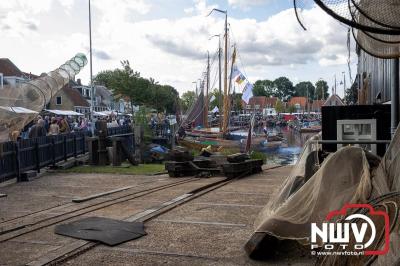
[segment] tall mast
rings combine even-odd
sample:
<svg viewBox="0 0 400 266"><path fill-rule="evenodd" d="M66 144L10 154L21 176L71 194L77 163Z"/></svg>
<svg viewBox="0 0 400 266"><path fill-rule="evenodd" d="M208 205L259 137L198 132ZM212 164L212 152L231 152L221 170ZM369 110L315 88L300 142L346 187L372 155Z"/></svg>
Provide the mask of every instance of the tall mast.
<svg viewBox="0 0 400 266"><path fill-rule="evenodd" d="M231 65L229 77L228 90L228 95L230 94L232 85L232 78L233 68L235 63L236 57L236 45L234 45L234 48L231 61ZM228 100L228 108L226 108L230 111L231 109L231 102L232 101ZM229 113L228 120L227 120L229 124L230 115L230 112Z"/></svg>
<svg viewBox="0 0 400 266"><path fill-rule="evenodd" d="M204 121L203 125L208 128L208 119L209 101L208 96L209 92L209 88L210 70L210 56L208 51L207 58L207 69L206 86L206 92L204 100L205 101L204 108Z"/></svg>
<svg viewBox="0 0 400 266"><path fill-rule="evenodd" d="M211 10L211 12L206 16L208 16L214 12L214 11L225 14L225 72L224 93L224 109L222 113L225 114L226 112L225 108L227 99L226 100L227 88L227 45L228 47L227 40L228 37L227 32L227 10L224 11L216 8L215 8ZM220 98L221 96L221 67L221 44L219 44L219 88ZM227 124L225 119L226 115L224 115L224 119L221 127L221 116L220 114L220 133L221 131L224 133L226 132ZM221 99L219 99L219 109L221 115L221 113Z"/></svg>
<svg viewBox="0 0 400 266"><path fill-rule="evenodd" d="M228 99L229 97L228 92L227 81L228 75L227 77L228 65L227 59L228 60L227 54L228 56L228 35L227 16L227 10L225 13L225 49L224 68L224 99L223 118L223 129L222 131L224 135L227 133L228 121Z"/></svg>

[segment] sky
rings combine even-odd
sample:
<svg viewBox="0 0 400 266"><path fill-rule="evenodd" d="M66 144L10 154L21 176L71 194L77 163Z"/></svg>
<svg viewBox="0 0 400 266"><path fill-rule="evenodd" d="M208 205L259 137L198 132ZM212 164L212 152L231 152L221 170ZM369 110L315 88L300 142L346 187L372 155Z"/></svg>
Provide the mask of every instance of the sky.
<svg viewBox="0 0 400 266"><path fill-rule="evenodd" d="M317 7L312 5L306 7L302 12L301 17L308 30L301 29L295 17L291 0L91 0L92 10L93 69L94 75L100 71L118 68L121 60L129 60L133 69L140 72L143 77L152 77L160 83L174 86L181 93L195 88L194 81L198 80L205 69L208 50L213 57L218 48L218 38L209 37L223 32L224 15L216 13L206 16L214 7L228 11L228 20L230 31L230 45L236 44L238 52L238 66L251 82L261 79L274 79L285 75L295 84L302 81L310 81L315 82L321 78L326 80L331 87L334 83L334 76L337 75L337 93L343 97L343 86L338 83L343 80L343 71L349 86L349 73L347 63L347 28L330 17ZM80 51L89 56L88 0L14 0L12 1L0 1L0 31L2 38L0 45L0 57L10 59L23 71L39 74L53 70ZM351 55L352 76L355 76L357 56L352 42ZM78 76L86 84L90 82L89 64Z"/></svg>

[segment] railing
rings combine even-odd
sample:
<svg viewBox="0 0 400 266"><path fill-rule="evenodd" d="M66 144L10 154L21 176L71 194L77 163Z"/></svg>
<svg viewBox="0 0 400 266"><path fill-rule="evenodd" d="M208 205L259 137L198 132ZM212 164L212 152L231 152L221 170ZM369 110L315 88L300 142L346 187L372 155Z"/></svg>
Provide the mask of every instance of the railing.
<svg viewBox="0 0 400 266"><path fill-rule="evenodd" d="M76 132L72 133L28 139L22 139L16 142L12 142L12 141L0 143L0 183L17 176L17 180L20 180L21 173L32 170L39 172L41 168L52 165L64 160L65 161L72 157L76 157L87 152L88 150L88 146L86 142L86 137L92 136L90 132ZM108 136L132 134L132 128L129 126L122 126L120 127L108 128L107 131ZM130 137L129 147L132 143L131 139Z"/></svg>
<svg viewBox="0 0 400 266"><path fill-rule="evenodd" d="M132 133L132 127L128 125L124 125L126 126L113 127L107 128L107 135L110 136L117 135L121 135L129 133Z"/></svg>
<svg viewBox="0 0 400 266"><path fill-rule="evenodd" d="M51 165L54 165L63 160L83 154L88 150L85 139L91 133L77 132L76 133L72 133L53 136L47 136L29 139L22 139L16 142L8 142L0 143L0 183L14 177L20 178L21 173L31 170L35 170L39 173L41 168Z"/></svg>

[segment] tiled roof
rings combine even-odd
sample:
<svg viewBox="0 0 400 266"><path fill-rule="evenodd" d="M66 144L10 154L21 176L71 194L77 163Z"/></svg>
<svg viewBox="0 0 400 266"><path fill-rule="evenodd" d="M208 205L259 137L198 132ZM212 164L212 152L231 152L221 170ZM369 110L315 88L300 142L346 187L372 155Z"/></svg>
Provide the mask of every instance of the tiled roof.
<svg viewBox="0 0 400 266"><path fill-rule="evenodd" d="M88 102L85 99L79 92L77 89L73 88L68 84L61 88L68 97L73 102L74 106L88 107L90 106Z"/></svg>
<svg viewBox="0 0 400 266"><path fill-rule="evenodd" d="M257 96L255 96L249 99L249 105L253 106L258 105L262 108L271 107L275 107L277 100L277 98L275 97ZM242 106L246 106L247 105L244 101Z"/></svg>
<svg viewBox="0 0 400 266"><path fill-rule="evenodd" d="M326 101L324 104L324 106L333 106L331 105L339 106L343 106L344 104L342 100L338 95L334 94L332 94Z"/></svg>
<svg viewBox="0 0 400 266"><path fill-rule="evenodd" d="M23 75L23 74L19 68L10 60L7 58L0 58L0 73L3 73L4 76L13 76L22 77Z"/></svg>
<svg viewBox="0 0 400 266"><path fill-rule="evenodd" d="M305 97L292 97L289 102L289 105L294 105L298 104L302 107L305 107L307 104L307 98Z"/></svg>

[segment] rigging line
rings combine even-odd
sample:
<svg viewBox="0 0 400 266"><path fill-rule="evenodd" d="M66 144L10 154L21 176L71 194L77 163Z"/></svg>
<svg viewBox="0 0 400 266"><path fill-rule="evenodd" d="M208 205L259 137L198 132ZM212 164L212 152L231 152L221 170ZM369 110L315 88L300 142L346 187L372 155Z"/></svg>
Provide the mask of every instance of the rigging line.
<svg viewBox="0 0 400 266"><path fill-rule="evenodd" d="M245 76L247 80L251 83L246 72L241 55L239 52L238 46L238 42L237 44L236 39L233 31L232 28L230 30L234 43L236 43L236 61L240 61L240 64L242 68L241 67L241 71L243 71Z"/></svg>

